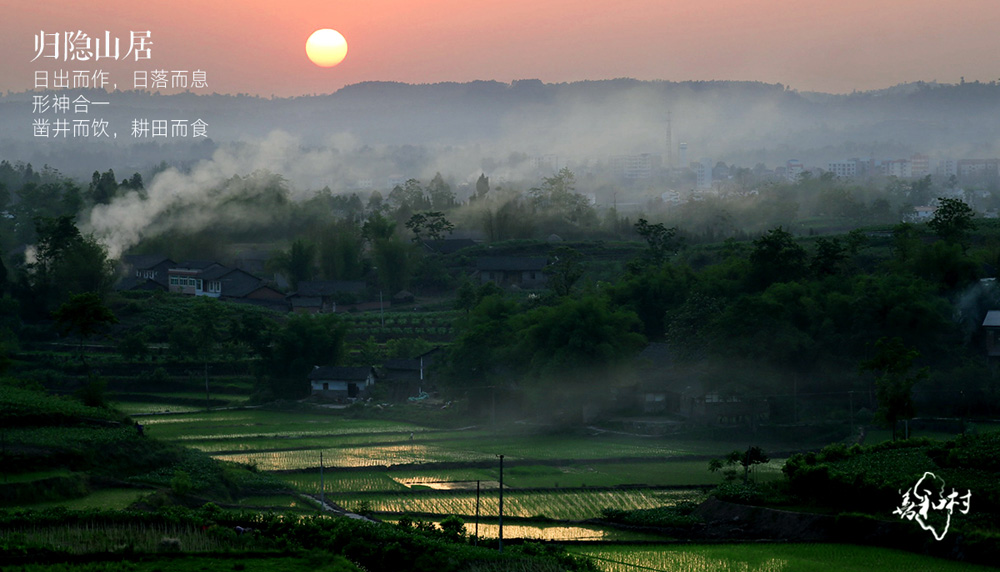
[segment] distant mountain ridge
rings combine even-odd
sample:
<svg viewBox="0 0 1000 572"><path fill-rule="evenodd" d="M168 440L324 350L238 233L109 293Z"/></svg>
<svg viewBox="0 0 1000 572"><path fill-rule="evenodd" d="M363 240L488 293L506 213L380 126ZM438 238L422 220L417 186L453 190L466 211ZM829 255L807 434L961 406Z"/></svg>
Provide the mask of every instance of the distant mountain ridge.
<svg viewBox="0 0 1000 572"><path fill-rule="evenodd" d="M135 120L193 122L200 119L207 124L207 134L215 143L259 139L276 130L284 130L310 146L328 145L336 134L348 134L356 144L432 146L487 145L490 152L516 152L581 157L651 152L665 154L667 115L671 117L671 143L674 154L680 142L688 142L691 161L704 157L751 163L761 157L772 162L783 156L806 156L823 148L834 158L855 148L867 154L913 152L1000 157L1000 87L995 82L950 84L915 82L879 90L846 94L801 93L782 85L748 81L644 81L622 78L564 83L544 83L538 80L451 82L424 84L373 81L348 85L331 94L272 99L245 95L193 94L162 95L137 92L65 91L72 96L85 95L90 101L109 101L99 112L118 138L37 137L32 125L39 119L57 120L58 116L33 113L32 98L43 93L10 93L0 97L0 157L35 161L71 150L84 156L104 153L107 143L120 150L127 142L186 149L204 142L192 137L134 137L132 126ZM95 119L96 111L82 117Z"/></svg>

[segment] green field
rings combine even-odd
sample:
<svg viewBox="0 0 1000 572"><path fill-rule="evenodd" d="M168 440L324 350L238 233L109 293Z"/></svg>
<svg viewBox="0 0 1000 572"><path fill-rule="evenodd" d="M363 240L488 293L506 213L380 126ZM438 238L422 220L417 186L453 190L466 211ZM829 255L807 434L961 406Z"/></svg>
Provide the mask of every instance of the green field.
<svg viewBox="0 0 1000 572"><path fill-rule="evenodd" d="M133 488L125 489L110 488L98 490L84 497L26 505L32 508L40 509L61 506L73 510L106 509L125 509L135 502L152 492L147 489L137 489Z"/></svg>
<svg viewBox="0 0 1000 572"><path fill-rule="evenodd" d="M65 572L69 570L76 572L201 572L208 570L220 569L220 560L216 557L188 557L180 559L176 558L146 559L139 561L112 561L70 565L66 564L58 564L46 565L36 564L19 567L19 572ZM318 563L314 557L281 557L263 558L256 556L252 558L231 557L225 560L226 570L245 570L249 572L315 572L320 569L326 572L347 572L360 570L341 557L328 555L324 561Z"/></svg>
<svg viewBox="0 0 1000 572"><path fill-rule="evenodd" d="M578 489L563 491L505 491L504 502L504 516L525 518L543 517L561 520L582 520L600 517L603 508L613 508L621 510L645 509L673 505L679 502L701 499L702 494L695 491L655 490L648 489L606 490L591 491ZM468 518L476 515L476 494L473 490L447 493L394 494L376 495L327 495L328 498L350 510L360 510L365 506L370 511L401 514L412 513L443 515L456 515ZM490 490L480 493L480 515L498 515L498 490Z"/></svg>
<svg viewBox="0 0 1000 572"><path fill-rule="evenodd" d="M280 478L301 492L315 494L320 491L320 452L323 456L323 488L326 499L348 510L369 513L391 520L407 514L433 522L449 515L461 515L471 536L476 512L476 481L479 485L479 538L497 537L499 453L505 453L504 494L505 538L605 543L598 547L574 547L574 551L592 557L600 568L609 572L650 570L859 570L876 568L880 570L977 570L982 569L895 551L843 545L624 545L615 542L656 541L662 537L580 523L601 516L604 509L631 510L655 508L703 498L701 487L719 484L723 476L708 471L708 459L746 446L746 442L663 437L645 437L587 431L538 435L518 426L500 434L483 427L440 429L402 421L351 418L343 410L312 409L281 411L250 408L143 416L147 434L204 451L217 459L251 465L262 471L279 471ZM234 505L250 510L307 514L315 512L315 505L300 496L275 492L233 500ZM82 498L36 506L124 508L148 492L141 489L106 489ZM81 429L63 427L9 431L23 442L71 446ZM780 456L756 468L753 478L759 481L782 479ZM169 531L193 551L219 549L185 530ZM133 436L129 428L89 431L113 445L121 435ZM168 531L133 531L139 544L151 544ZM798 449L804 445L777 442L760 444L769 452ZM129 531L115 529L101 542L124 543ZM95 550L97 540L80 538L80 545ZM51 532L72 537L73 530Z"/></svg>
<svg viewBox="0 0 1000 572"><path fill-rule="evenodd" d="M720 545L671 545L651 546L571 547L572 553L589 556L604 572L640 572L644 570L687 572L731 571L736 572L863 572L874 570L881 572L904 572L925 571L946 572L984 572L995 568L948 561L896 550L863 546L831 544L724 544Z"/></svg>

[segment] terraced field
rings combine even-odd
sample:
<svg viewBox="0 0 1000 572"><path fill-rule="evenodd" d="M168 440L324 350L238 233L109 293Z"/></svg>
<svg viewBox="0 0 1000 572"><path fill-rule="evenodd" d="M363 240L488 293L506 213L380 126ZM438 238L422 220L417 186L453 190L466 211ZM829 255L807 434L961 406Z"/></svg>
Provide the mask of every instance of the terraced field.
<svg viewBox="0 0 1000 572"><path fill-rule="evenodd" d="M303 493L319 495L322 482L324 498L349 510L373 513L389 519L408 514L432 521L454 514L471 521L476 515L476 487L480 489L478 513L484 525L497 526L500 452L505 455L505 516L522 528L526 538L543 538L550 533L564 540L576 524L560 526L515 521L541 518L576 522L599 517L605 508L624 510L652 508L702 498L704 487L720 483L720 475L707 471L707 459L744 444L642 437L593 430L562 434L534 434L535 428L514 425L501 434L481 427L438 429L407 422L349 418L340 410L273 411L258 408L145 417L148 434L174 440L208 453L217 459L256 466L259 470L272 471ZM779 478L781 460L760 469L757 479ZM295 500L259 499L278 508L303 504ZM595 531L579 529L580 539L595 538ZM487 527L480 535L496 534Z"/></svg>
<svg viewBox="0 0 1000 572"><path fill-rule="evenodd" d="M832 570L840 572L866 572L872 570L883 572L910 572L918 570L933 570L937 572L985 572L994 568L945 560L891 549L863 546L832 544L770 544L760 545L748 544L722 545L675 545L576 547L571 550L577 554L589 556L600 569L606 572L639 572L645 570L667 570L679 572L821 572Z"/></svg>

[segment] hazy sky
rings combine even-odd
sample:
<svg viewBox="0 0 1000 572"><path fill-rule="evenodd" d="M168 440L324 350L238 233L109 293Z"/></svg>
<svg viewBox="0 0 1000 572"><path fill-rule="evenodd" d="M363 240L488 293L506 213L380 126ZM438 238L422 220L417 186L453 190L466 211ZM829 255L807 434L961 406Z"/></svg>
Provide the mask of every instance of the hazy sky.
<svg viewBox="0 0 1000 572"><path fill-rule="evenodd" d="M880 88L911 81L996 80L1000 75L1000 0L687 0L621 0L617 2L554 0L290 0L282 2L266 0L115 0L96 2L73 0L6 0L0 10L0 91L30 89L36 70L104 70L120 89L130 89L134 70L205 71L210 92L289 96L333 92L345 85L370 80L428 83L447 81L537 79L554 82L631 77L646 80L752 80L783 84L802 91L846 92ZM73 62L33 60L36 34L80 30L103 39L105 30L122 39L122 53L126 52L130 30L150 30L152 38L152 60L140 62ZM318 68L305 57L304 44L311 31L326 27L338 29L350 44L346 61L333 68Z"/></svg>

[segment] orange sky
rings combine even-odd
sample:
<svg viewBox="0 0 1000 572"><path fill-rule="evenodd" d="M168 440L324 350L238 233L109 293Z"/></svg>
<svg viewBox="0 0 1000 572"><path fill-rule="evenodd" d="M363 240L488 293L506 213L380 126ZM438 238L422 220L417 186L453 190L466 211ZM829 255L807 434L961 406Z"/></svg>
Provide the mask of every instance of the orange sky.
<svg viewBox="0 0 1000 572"><path fill-rule="evenodd" d="M131 88L133 62L33 63L35 33L82 30L102 37L105 29L126 41L130 30L151 30L154 43L151 62L144 62L140 69L206 70L210 92L289 96L332 92L347 84L371 80L429 83L447 81L537 79L553 82L631 77L648 80L753 80L783 84L799 90L841 92L881 88L908 81L994 80L1000 78L1000 3L996 0L751 0L622 0L618 2L494 0L290 0L282 3L264 0L165 0L81 2L77 0L7 0L0 19L0 92L30 89L36 69L104 69L122 89ZM310 32L323 27L335 28L345 36L350 48L345 62L333 68L320 68L307 61L303 46Z"/></svg>

